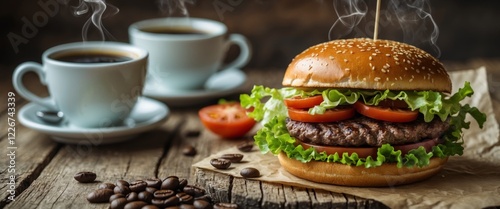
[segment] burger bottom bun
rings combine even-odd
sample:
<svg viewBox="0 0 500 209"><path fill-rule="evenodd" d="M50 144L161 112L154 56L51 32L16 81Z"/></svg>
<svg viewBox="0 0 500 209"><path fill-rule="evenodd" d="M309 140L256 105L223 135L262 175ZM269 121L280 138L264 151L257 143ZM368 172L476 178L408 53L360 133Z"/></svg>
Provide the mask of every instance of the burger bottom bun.
<svg viewBox="0 0 500 209"><path fill-rule="evenodd" d="M428 166L420 168L416 167L409 168L407 167L397 168L395 163L386 164L372 168L366 168L362 166L353 166L336 163L330 163L318 161L311 161L307 163L303 163L297 160L288 158L283 152L278 155L279 161L283 168L294 176L315 182L347 186L370 187L383 187L407 184L423 180L429 178L437 173L442 169L443 165L447 162L448 158L431 158Z"/></svg>

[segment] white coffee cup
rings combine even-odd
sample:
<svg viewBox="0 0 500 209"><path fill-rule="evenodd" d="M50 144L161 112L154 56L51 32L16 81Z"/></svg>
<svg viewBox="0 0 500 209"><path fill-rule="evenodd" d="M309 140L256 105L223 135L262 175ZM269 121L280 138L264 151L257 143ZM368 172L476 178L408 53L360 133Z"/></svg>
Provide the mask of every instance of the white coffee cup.
<svg viewBox="0 0 500 209"><path fill-rule="evenodd" d="M197 89L202 88L204 84L215 72L230 69L239 68L247 64L251 57L251 50L250 45L245 37L239 34L227 34L227 28L223 23L207 19L197 18L178 18L171 17L167 18L149 19L132 24L129 28L129 33L131 44L147 49L149 53L148 82L153 82L161 88L174 89ZM223 60L229 48L233 43L240 47L240 55L230 63L223 66ZM186 31L202 32L197 34L185 34ZM178 34L173 34L171 30L176 31L182 31ZM169 30L169 32L159 32L162 30Z"/></svg>
<svg viewBox="0 0 500 209"><path fill-rule="evenodd" d="M110 42L79 42L59 45L45 51L42 56L43 65L33 62L27 62L18 66L13 75L13 84L18 93L23 97L49 110L62 111L65 117L71 125L78 127L91 128L112 126L123 122L130 113L143 89L147 68L148 51L126 43ZM39 76L41 83L48 87L49 97L43 98L37 96L28 90L23 83L22 78L27 72L35 72ZM80 56L80 58L91 59L92 63L80 63L63 59L74 59L70 56ZM105 59L112 62L93 62ZM93 58L84 57L91 54ZM127 61L120 61L116 59L124 59Z"/></svg>

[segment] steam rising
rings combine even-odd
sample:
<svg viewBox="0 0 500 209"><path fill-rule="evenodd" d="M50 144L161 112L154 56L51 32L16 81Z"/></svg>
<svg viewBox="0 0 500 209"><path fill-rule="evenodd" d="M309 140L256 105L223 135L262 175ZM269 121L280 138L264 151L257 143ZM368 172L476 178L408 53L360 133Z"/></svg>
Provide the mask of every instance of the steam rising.
<svg viewBox="0 0 500 209"><path fill-rule="evenodd" d="M435 56L439 57L440 51L436 44L439 33L438 27L431 15L431 9L428 0L386 0L386 9L382 9L379 26L379 34L384 34L379 38L384 39L392 39L414 45L428 51L432 52ZM369 5L363 0L334 0L333 5L338 18L330 28L329 35L330 40L341 38L348 36L357 37L373 37L373 32L375 16L375 5ZM391 37L384 37L384 35L389 36Z"/></svg>
<svg viewBox="0 0 500 209"><path fill-rule="evenodd" d="M102 23L102 19L116 14L120 11L118 8L112 5L105 2L105 0L79 0L79 5L74 8L74 14L79 16L92 12L91 16L85 23L82 29L82 35L83 41L88 40L87 35L88 35L88 31L91 25L94 25L100 34L101 40L105 40L107 36L113 38L113 37L107 30ZM105 11L110 12L105 15L104 16Z"/></svg>
<svg viewBox="0 0 500 209"><path fill-rule="evenodd" d="M159 8L162 13L167 14L171 16L175 15L178 11L182 16L186 17L189 17L189 13L186 7L186 4L194 4L196 0L158 0L158 2Z"/></svg>
<svg viewBox="0 0 500 209"><path fill-rule="evenodd" d="M358 25L367 13L368 8L364 0L334 0L333 5L338 18L335 22L330 29L329 34L329 40L335 39L346 36L352 32ZM332 37L332 33L335 33L335 36Z"/></svg>
<svg viewBox="0 0 500 209"><path fill-rule="evenodd" d="M389 6L390 10L394 12L397 19L403 32L404 42L413 43L419 45L422 43L431 42L427 44L434 49L439 57L440 51L436 44L437 39L439 34L439 30L437 25L431 15L431 9L429 4L427 0L412 1L408 0L403 1L399 0L391 0Z"/></svg>

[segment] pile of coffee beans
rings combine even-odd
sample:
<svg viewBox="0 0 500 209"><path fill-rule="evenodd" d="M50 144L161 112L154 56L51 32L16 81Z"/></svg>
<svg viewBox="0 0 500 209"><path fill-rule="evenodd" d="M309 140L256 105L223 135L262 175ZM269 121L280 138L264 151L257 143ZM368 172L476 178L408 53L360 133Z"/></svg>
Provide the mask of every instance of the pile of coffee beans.
<svg viewBox="0 0 500 209"><path fill-rule="evenodd" d="M103 203L110 202L110 209L153 209L157 208L180 209L229 209L238 208L238 204L228 203L217 203L213 204L211 197L207 195L204 189L193 185L189 185L187 180L176 176L170 176L162 180L157 178L153 178L141 180L137 180L130 182L123 180L118 180L114 183L107 182L99 184L96 190L87 195L87 200L91 203ZM86 177L87 175L76 174L75 179L81 183L81 176ZM91 181L94 182L95 178Z"/></svg>

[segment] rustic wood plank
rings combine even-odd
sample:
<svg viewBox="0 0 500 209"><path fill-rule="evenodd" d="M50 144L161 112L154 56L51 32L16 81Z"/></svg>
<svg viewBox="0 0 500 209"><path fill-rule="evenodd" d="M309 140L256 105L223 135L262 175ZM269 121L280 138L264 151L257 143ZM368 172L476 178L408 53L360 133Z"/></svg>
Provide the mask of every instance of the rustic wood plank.
<svg viewBox="0 0 500 209"><path fill-rule="evenodd" d="M174 132L177 126L178 120L168 120L166 124L160 128L143 134L129 141L112 145L105 145L96 147L81 145L64 145L36 180L19 196L19 200L8 204L6 208L108 208L109 204L89 204L85 198L88 193L96 189L98 182L87 184L82 184L77 182L73 179L73 175L78 172L88 170L96 172L98 176L97 181L102 182L114 182L119 179L124 179L129 181L151 177L154 177L156 172L158 163L161 159L165 144L169 139L170 133ZM39 193L43 190L43 194Z"/></svg>
<svg viewBox="0 0 500 209"><path fill-rule="evenodd" d="M240 207L245 208L261 208L261 201L263 197L263 192L261 188L261 182L254 180L246 180L242 178L234 178L232 184L231 201L237 203Z"/></svg>
<svg viewBox="0 0 500 209"><path fill-rule="evenodd" d="M345 207L345 201L346 201L345 197L341 194L329 192L330 191L321 190L315 189L317 190L311 190L314 192L310 192L312 203L313 208L341 208Z"/></svg>
<svg viewBox="0 0 500 209"><path fill-rule="evenodd" d="M284 204L286 200L285 197L285 191L284 193L283 185L278 184L274 184L266 182L261 183L262 196L262 200L261 207L264 208L284 208Z"/></svg>
<svg viewBox="0 0 500 209"><path fill-rule="evenodd" d="M9 183L11 174L15 176L15 201L22 201L22 197L18 196L31 185L34 180L37 179L40 174L45 167L51 160L53 156L57 153L61 146L50 139L46 136L35 131L29 129L17 123L16 128L16 137L14 146L9 144L6 135L0 142L2 159L8 160L5 165L1 167L0 174L4 177L0 179L0 190L5 192L1 197L0 208L11 202L6 200L8 195L7 191L12 184ZM15 167L10 166L10 156L6 155L11 151L15 151L15 162L13 162ZM0 119L5 122L5 114ZM9 146L18 147L14 149L8 149ZM9 172L9 169L15 169L15 172Z"/></svg>

